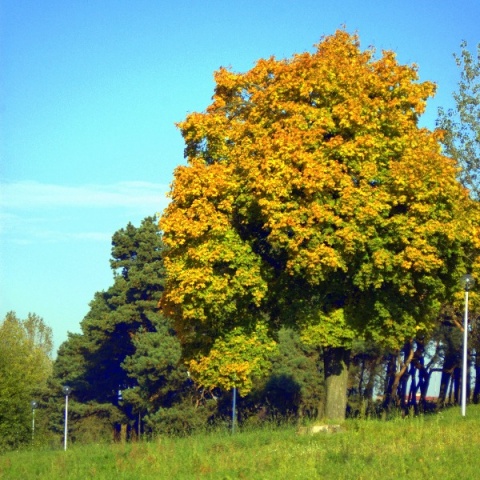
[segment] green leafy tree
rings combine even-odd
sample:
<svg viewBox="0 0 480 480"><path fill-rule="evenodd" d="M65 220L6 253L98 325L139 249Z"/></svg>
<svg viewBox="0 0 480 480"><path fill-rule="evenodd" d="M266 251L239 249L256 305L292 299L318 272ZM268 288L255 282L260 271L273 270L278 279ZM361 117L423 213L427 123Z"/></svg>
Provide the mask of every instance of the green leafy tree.
<svg viewBox="0 0 480 480"><path fill-rule="evenodd" d="M14 312L8 312L4 319L0 324L0 450L15 448L32 440L32 416L31 401L38 400L38 394L44 386L51 372L52 334L51 328L47 326L41 317L30 313L26 319L22 320L18 318Z"/></svg>
<svg viewBox="0 0 480 480"><path fill-rule="evenodd" d="M330 418L344 418L346 409L347 371L353 339L362 338L397 349L419 332L430 330L442 303L451 295L458 278L471 264L464 251L470 244L479 213L471 207L467 191L456 180L456 163L441 154L437 133L418 127L417 121L435 88L431 82L419 82L416 67L399 65L393 52L385 52L377 59L372 48L362 52L357 36L340 31L321 40L313 53L303 53L286 60L262 59L247 73L234 73L222 67L215 75L216 86L212 104L202 113L192 113L179 125L185 140L188 165L176 168L170 203L160 220L166 247L165 264L168 274L162 304L164 312L173 319L188 356L210 351L217 339L240 327L251 333L267 318L273 331L290 324L301 331L303 341L324 350L327 395L325 415Z"/></svg>
<svg viewBox="0 0 480 480"><path fill-rule="evenodd" d="M480 44L477 45L476 52L471 52L466 42L462 42L460 55L454 54L456 63L460 70L460 78L457 91L453 93L455 107L447 110L440 108L437 126L445 133L442 142L446 154L458 161L461 168L460 179L465 186L470 189L471 196L478 202L480 198ZM461 301L449 306L450 316L453 320L450 328L452 334L445 337L443 342L444 362L439 402L443 404L449 402L448 387L453 383L453 400L458 402L460 389L461 339L463 307ZM478 295L474 290L470 298L470 313L472 329L470 337L476 374L473 398L476 403L480 397L480 346L477 321L480 309ZM478 227L472 234L476 243L476 252L472 252L473 263L472 272L478 283L480 279L480 231ZM460 337L455 343L451 341L457 337ZM460 322L454 319L460 317Z"/></svg>
<svg viewBox="0 0 480 480"><path fill-rule="evenodd" d="M453 95L455 107L446 111L442 108L439 109L439 118L436 125L444 131L445 135L442 141L446 154L457 160L462 168L460 175L461 180L470 190L475 200L480 200L480 44L477 45L476 55L468 50L467 42L461 42L461 55L454 55L457 66L461 69L458 90Z"/></svg>

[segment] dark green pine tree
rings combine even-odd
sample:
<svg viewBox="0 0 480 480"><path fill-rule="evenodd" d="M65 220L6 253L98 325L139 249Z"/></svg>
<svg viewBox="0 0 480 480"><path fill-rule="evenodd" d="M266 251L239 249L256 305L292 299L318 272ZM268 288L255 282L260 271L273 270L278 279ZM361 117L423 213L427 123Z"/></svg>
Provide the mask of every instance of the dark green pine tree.
<svg viewBox="0 0 480 480"><path fill-rule="evenodd" d="M51 383L61 397L61 386L68 383L72 390L70 406L75 437L75 421L77 438L104 436L105 426L128 422L133 425L142 411L151 411L162 403L159 398L168 397L169 388L177 388L178 382L170 386L170 375L177 375L176 370L180 357L180 346L175 334L161 314L158 306L164 285L163 244L156 217L147 217L138 228L130 224L115 233L112 238L112 258L110 262L114 273L114 283L108 290L96 293L90 305L90 310L81 323L81 334L71 334L59 350ZM101 425L102 432L92 433L95 425Z"/></svg>
<svg viewBox="0 0 480 480"><path fill-rule="evenodd" d="M135 350L133 339L140 330L155 331L153 321L158 315L158 304L163 290L164 272L162 255L163 245L156 219L148 216L137 229L131 223L114 234L112 240L112 258L110 263L114 273L114 283L107 291L96 294L90 310L80 325L86 341L84 353L87 366L86 380L89 384L92 397L101 402L118 404L118 391L135 386L136 382L130 378L121 366L127 357L134 354Z"/></svg>
<svg viewBox="0 0 480 480"><path fill-rule="evenodd" d="M135 352L126 358L122 366L132 380L136 382L136 386L123 391L123 400L132 407L132 411L138 418L137 431L141 430L140 422L150 431L175 432L191 430L197 425L192 425L192 418L207 420L200 413L185 408L185 404L191 405L197 391L189 379L187 369L181 360L182 356L182 351L180 343L169 323L160 313L156 318L152 318L155 330L149 331L142 329L133 337ZM202 403L200 410L204 410Z"/></svg>

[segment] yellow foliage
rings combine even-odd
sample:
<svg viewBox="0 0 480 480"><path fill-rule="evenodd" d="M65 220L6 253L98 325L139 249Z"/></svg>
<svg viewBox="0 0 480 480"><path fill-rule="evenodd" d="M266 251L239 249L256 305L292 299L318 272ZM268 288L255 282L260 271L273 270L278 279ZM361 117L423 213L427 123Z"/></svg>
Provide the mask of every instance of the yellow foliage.
<svg viewBox="0 0 480 480"><path fill-rule="evenodd" d="M236 73L224 68L215 73L216 86L212 104L202 113L191 113L179 126L185 140L188 165L176 168L170 203L160 221L167 249L165 263L168 277L162 307L175 321L182 338L197 338L202 332L212 337L253 322L261 309L287 322L308 310L317 321L314 334L347 337L366 334L380 338L382 331L398 336L409 333L451 293L445 286L470 262L466 251L480 250L478 231L480 215L456 179L457 164L441 154L438 134L416 125L436 87L432 82L420 82L415 65L400 65L393 52L385 51L378 55L373 49L361 50L358 37L341 30L322 39L314 52L295 55L290 59L261 58L249 72ZM331 327L329 312L336 311L345 306L342 331ZM477 255L474 264L478 270L480 262ZM286 308L275 308L282 301ZM421 308L413 300L421 301Z"/></svg>
<svg viewBox="0 0 480 480"><path fill-rule="evenodd" d="M265 375L271 367L271 359L276 351L276 343L268 338L266 326L260 322L254 331L249 334L240 328L235 329L224 338L218 338L215 342L208 355L202 355L188 362L188 367L192 377L196 383L209 390L220 388L227 390L237 387L241 395L247 395L253 386L253 378Z"/></svg>

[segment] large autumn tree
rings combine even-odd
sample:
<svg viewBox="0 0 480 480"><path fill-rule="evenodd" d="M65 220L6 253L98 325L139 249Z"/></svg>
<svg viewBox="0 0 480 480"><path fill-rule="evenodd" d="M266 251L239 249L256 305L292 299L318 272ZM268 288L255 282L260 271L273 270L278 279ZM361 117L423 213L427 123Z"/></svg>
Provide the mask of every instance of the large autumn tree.
<svg viewBox="0 0 480 480"><path fill-rule="evenodd" d="M436 86L429 82L419 82L416 66L399 65L393 52L385 51L377 57L373 49L361 50L358 37L341 30L323 39L312 53L303 53L284 60L262 59L247 73L235 73L223 67L215 73L216 86L212 104L202 113L192 113L179 126L185 139L188 164L177 168L171 191L171 202L160 220L166 249L167 282L162 300L163 312L173 318L188 355L207 354L216 339L239 327L254 333L256 326L267 319L272 330L291 324L300 330L305 341L324 349L327 394L326 417L344 418L346 399L346 370L353 338L365 338L396 348L422 330L428 329L442 302L450 295L458 276L467 269L464 252L472 232L468 193L456 180L457 167L454 161L440 154L438 135L416 124Z"/></svg>

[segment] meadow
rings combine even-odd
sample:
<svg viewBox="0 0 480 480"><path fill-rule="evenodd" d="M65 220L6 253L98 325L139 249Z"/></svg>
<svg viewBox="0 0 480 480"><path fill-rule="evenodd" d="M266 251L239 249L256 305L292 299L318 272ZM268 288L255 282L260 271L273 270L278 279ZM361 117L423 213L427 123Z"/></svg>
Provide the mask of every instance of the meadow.
<svg viewBox="0 0 480 480"><path fill-rule="evenodd" d="M135 480L150 479L310 479L315 478L368 480L381 479L475 479L480 477L480 405L467 407L467 417L461 417L459 407L433 414L386 420L347 420L339 432L300 435L295 427L267 427L237 431L233 434L226 430L199 434L183 438L159 437L154 440L117 444L71 445L65 453L62 449L25 449L0 456L0 478L8 480L55 479Z"/></svg>

